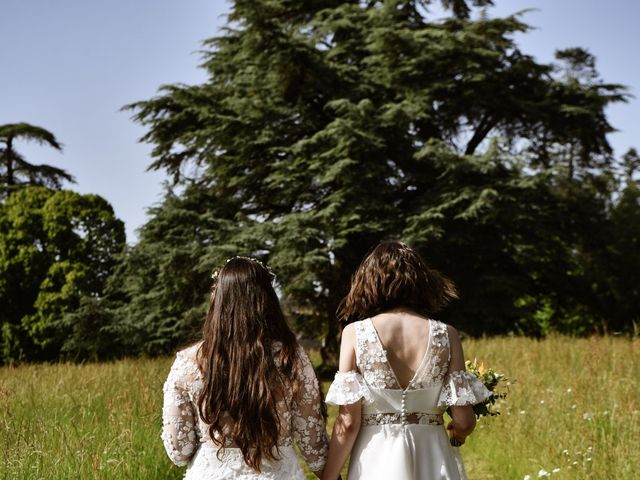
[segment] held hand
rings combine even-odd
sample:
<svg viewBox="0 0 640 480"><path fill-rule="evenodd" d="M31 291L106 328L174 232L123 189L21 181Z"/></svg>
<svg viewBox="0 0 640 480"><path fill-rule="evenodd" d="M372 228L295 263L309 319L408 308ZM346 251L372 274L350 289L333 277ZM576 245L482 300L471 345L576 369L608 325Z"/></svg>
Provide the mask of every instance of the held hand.
<svg viewBox="0 0 640 480"><path fill-rule="evenodd" d="M450 444L455 447L459 447L465 443L465 436L461 435L457 430L454 420L447 425L447 431L450 440Z"/></svg>

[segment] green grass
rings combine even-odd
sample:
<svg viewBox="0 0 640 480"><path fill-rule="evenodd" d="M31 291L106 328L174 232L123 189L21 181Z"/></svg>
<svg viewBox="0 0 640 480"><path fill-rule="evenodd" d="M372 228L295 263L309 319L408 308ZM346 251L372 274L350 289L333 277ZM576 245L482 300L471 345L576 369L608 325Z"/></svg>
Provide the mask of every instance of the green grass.
<svg viewBox="0 0 640 480"><path fill-rule="evenodd" d="M465 341L467 359L476 357L509 376L513 381L507 401L500 406L502 416L482 420L462 450L470 479L523 479L526 474L538 479L538 471L560 468L551 478L564 479L635 479L640 471L640 456L636 454L640 433L640 341L609 337L586 339L555 337L541 341L519 338L502 338ZM173 466L165 455L160 438L162 386L172 359L125 360L112 363L79 365L65 364L0 367L0 479L175 479L183 477L183 470Z"/></svg>

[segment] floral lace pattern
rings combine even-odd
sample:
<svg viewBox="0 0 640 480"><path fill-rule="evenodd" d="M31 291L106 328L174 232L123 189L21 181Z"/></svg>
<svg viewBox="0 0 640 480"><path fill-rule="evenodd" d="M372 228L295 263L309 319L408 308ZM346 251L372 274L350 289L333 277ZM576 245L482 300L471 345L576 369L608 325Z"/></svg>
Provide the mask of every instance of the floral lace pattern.
<svg viewBox="0 0 640 480"><path fill-rule="evenodd" d="M389 389L402 389L388 361L386 352L370 319L366 319L355 323L356 339L356 364L367 384L374 388ZM424 357L414 376L406 390L413 390L435 385L442 382L447 371L450 359L450 347L447 326L442 322L430 320L430 330L427 349Z"/></svg>
<svg viewBox="0 0 640 480"><path fill-rule="evenodd" d="M274 477L265 475L259 476L245 464L238 448L227 448L223 457L227 459L222 463L216 456L218 449L209 437L207 426L198 415L197 401L203 386L202 374L197 366L196 357L199 344L178 353L164 386L163 427L161 436L168 455L176 465L185 466L197 460L198 465L191 465L202 473L202 464L210 464L210 469L205 468L204 472L213 472L222 468L234 470L237 474L215 478L298 478L292 475ZM300 373L303 388L297 398L292 398L290 393L278 401L277 407L282 423L282 430L278 443L279 447L290 448L294 440L297 444L311 471L321 471L326 461L328 442L324 420L321 410L321 400L319 386L314 370L304 350L300 347L299 352L303 367ZM301 470L294 455L295 466L291 465L287 468ZM277 465L276 471L284 472L285 464ZM189 478L189 472L185 478Z"/></svg>
<svg viewBox="0 0 640 480"><path fill-rule="evenodd" d="M454 406L466 406L478 404L490 398L492 394L476 376L469 372L462 370L448 373L443 384L438 402L438 405L443 407Z"/></svg>
<svg viewBox="0 0 640 480"><path fill-rule="evenodd" d="M429 349L423 363L419 368L414 378L413 387L418 389L436 385L442 382L449 367L450 357L450 346L447 325L439 321L431 320L430 323L431 328L430 331Z"/></svg>
<svg viewBox="0 0 640 480"><path fill-rule="evenodd" d="M408 413L404 419L401 411L394 413L388 413L366 414L362 414L362 426L375 426L391 424L410 424L433 425L444 425L443 415L439 414L432 414L420 412Z"/></svg>
<svg viewBox="0 0 640 480"><path fill-rule="evenodd" d="M347 405L355 403L363 398L365 404L369 404L373 402L372 395L361 374L355 371L348 372L337 372L325 398L326 403L337 405Z"/></svg>
<svg viewBox="0 0 640 480"><path fill-rule="evenodd" d="M220 479L253 480L259 479L264 480L304 480L305 476L299 464L295 451L292 447L281 447L278 461L264 461L261 465L261 471L257 472L246 467L240 449L236 448L225 449L219 460L217 456L217 447L203 444L191 464L183 480L201 480L205 478Z"/></svg>
<svg viewBox="0 0 640 480"><path fill-rule="evenodd" d="M356 352L356 364L367 384L374 388L381 388L400 389L400 386L388 362L386 353L379 339L376 331L370 319L366 319L355 323Z"/></svg>

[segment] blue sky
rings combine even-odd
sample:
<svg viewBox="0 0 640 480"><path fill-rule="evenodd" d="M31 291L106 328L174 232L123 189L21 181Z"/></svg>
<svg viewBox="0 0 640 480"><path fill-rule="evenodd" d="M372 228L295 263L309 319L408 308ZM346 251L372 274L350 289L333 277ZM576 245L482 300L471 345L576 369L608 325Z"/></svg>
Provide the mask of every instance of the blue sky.
<svg viewBox="0 0 640 480"><path fill-rule="evenodd" d="M152 97L160 85L179 82L194 84L207 80L204 72L198 68L200 41L215 35L230 5L220 0L112 0L108 1L84 0L3 0L0 15L0 124L24 121L50 129L64 145L64 153L30 144L17 144L16 148L32 163L48 163L65 169L75 176L78 183L70 188L83 193L99 193L113 205L117 216L126 222L128 242L135 242L135 229L145 222L147 208L160 200L164 175L158 172L146 172L151 146L136 142L145 130L130 119L130 113L119 111L124 104ZM517 37L522 49L542 61L552 60L555 49L576 46L585 47L596 56L599 70L606 81L629 85L632 95L640 92L640 64L637 60L636 22L640 15L640 2L632 0L497 0L491 15L505 15L529 8L538 9L525 15L524 20L537 30ZM640 112L637 98L628 103L611 107L608 111L612 124L620 130L609 137L618 155L631 146L640 147Z"/></svg>

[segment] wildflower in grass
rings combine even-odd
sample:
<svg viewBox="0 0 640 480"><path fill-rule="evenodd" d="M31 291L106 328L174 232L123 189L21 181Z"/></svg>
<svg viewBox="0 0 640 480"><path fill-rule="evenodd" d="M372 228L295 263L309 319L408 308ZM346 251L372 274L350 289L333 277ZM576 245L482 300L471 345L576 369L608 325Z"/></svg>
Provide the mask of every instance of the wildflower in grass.
<svg viewBox="0 0 640 480"><path fill-rule="evenodd" d="M540 469L538 473L538 478L547 477L549 477L551 474L545 470L544 469Z"/></svg>
<svg viewBox="0 0 640 480"><path fill-rule="evenodd" d="M527 475L524 476L523 480L531 480L531 476L527 474Z"/></svg>
<svg viewBox="0 0 640 480"><path fill-rule="evenodd" d="M554 468L552 471L552 473L556 473L560 472L560 468Z"/></svg>

